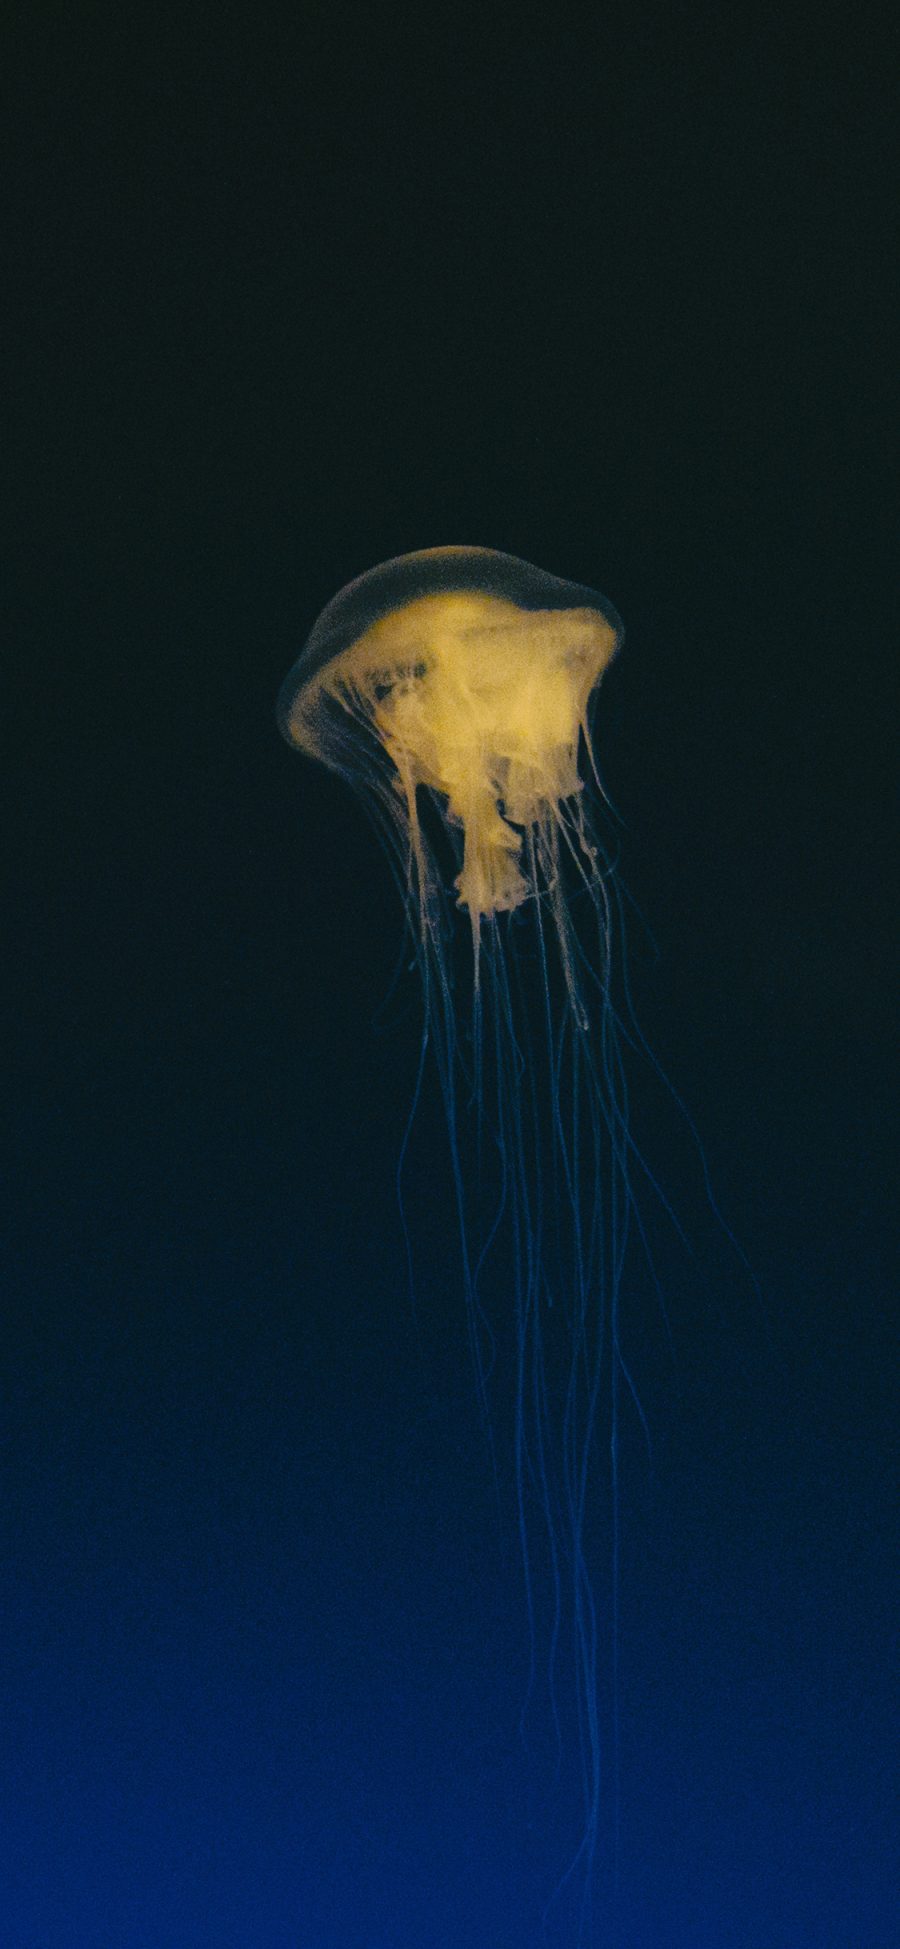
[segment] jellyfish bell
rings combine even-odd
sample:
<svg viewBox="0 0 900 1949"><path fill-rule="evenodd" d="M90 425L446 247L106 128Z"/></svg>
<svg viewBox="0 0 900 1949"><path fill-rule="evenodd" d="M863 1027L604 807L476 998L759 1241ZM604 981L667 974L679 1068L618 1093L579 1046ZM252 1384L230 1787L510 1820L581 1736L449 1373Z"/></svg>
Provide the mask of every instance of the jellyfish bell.
<svg viewBox="0 0 900 1949"><path fill-rule="evenodd" d="M463 852L454 888L473 921L517 908L534 889L528 837L538 837L540 863L544 865L549 835L580 791L579 745L588 745L588 703L622 640L622 625L612 608L594 592L494 550L451 547L422 551L381 565L348 586L325 608L282 689L278 721L289 742L376 794L386 787L401 804L411 838L410 861L420 880L432 870L422 842L416 795L421 786L435 794Z"/></svg>

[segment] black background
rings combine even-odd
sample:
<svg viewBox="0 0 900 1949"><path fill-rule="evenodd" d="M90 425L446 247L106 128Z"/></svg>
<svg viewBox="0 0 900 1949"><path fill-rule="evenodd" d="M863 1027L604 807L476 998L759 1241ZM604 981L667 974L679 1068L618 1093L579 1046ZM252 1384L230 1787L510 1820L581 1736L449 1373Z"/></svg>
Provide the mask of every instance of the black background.
<svg viewBox="0 0 900 1949"><path fill-rule="evenodd" d="M172 19L35 6L6 19L4 221L9 232L3 718L10 735L8 1201L4 1295L1 1943L9 1947L510 1949L541 1941L541 1910L565 1862L572 1810L516 1734L526 1656L520 1591L497 1543L467 1359L440 1111L427 1085L409 1167L420 1335L411 1319L393 1177L416 1072L418 1022L394 887L356 804L278 741L273 699L319 609L343 583L385 557L450 541L498 547L605 592L626 619L627 646L604 687L597 735L603 772L624 821L622 877L639 909L632 974L643 1027L696 1120L722 1208L750 1258L760 1297L716 1244L697 1279L674 1251L665 1277L672 1347L651 1292L625 1302L653 1443L652 1467L633 1441L623 1482L621 1944L752 1949L877 1949L892 1943L889 1624L895 898L891 889L896 645L890 69L897 32L872 33L858 12L766 22L704 5L525 18L330 8ZM643 1140L689 1231L706 1222L677 1122ZM575 1939L557 1907L546 1940Z"/></svg>

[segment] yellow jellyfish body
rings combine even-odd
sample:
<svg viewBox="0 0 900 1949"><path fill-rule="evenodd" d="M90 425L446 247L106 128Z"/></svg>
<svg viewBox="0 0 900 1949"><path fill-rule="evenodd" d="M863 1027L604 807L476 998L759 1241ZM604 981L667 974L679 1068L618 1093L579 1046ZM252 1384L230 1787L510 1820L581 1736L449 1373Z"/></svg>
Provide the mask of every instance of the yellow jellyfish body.
<svg viewBox="0 0 900 1949"><path fill-rule="evenodd" d="M579 793L578 742L586 734L588 701L622 639L619 618L597 595L493 550L442 547L396 559L350 585L326 608L282 691L279 721L289 741L356 779L372 782L371 740L379 745L392 766L412 832L418 834L416 790L426 786L442 800L445 819L461 834L464 857L455 883L459 901L475 918L517 908L531 890L523 862L523 833L557 818L559 807ZM350 756L348 719L361 731L357 754Z"/></svg>

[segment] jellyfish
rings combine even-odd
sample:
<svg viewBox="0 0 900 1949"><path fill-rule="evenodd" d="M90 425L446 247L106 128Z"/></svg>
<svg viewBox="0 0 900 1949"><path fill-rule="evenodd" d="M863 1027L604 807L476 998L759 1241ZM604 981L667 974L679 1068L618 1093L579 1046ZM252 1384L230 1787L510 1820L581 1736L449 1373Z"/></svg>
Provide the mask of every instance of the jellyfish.
<svg viewBox="0 0 900 1949"><path fill-rule="evenodd" d="M530 1697L541 1664L559 1736L562 1673L569 1675L578 1735L581 1826L560 1884L580 1880L589 1903L604 1794L615 1766L607 1751L615 1709L601 1702L601 1641L617 1647L617 1461L621 1402L631 1385L620 1333L623 1271L635 1218L622 1022L628 1020L621 905L591 727L598 689L623 640L622 621L601 595L491 548L432 548L387 561L348 585L326 606L281 690L277 721L289 744L336 772L360 795L386 846L400 890L423 993L422 1059L432 1050L444 1099L466 1312L478 1391L487 1424L501 1358L511 1367L509 1424L518 1536L531 1639ZM600 1616L589 1531L599 1507L599 1482L609 1496L611 1549L606 1618ZM501 1304L486 1299L491 1259L502 1255Z"/></svg>

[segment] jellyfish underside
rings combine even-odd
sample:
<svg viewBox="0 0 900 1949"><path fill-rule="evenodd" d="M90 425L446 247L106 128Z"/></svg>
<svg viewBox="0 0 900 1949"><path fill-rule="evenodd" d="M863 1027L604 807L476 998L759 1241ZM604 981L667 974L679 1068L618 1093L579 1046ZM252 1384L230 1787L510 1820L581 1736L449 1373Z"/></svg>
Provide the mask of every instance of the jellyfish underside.
<svg viewBox="0 0 900 1949"><path fill-rule="evenodd" d="M578 746L590 693L611 653L613 632L588 610L528 612L492 595L443 594L419 599L377 621L328 671L329 688L372 725L394 766L411 824L416 825L416 788L429 786L445 803L447 820L462 831L463 866L455 881L459 903L475 918L517 908L530 889L523 871L523 829L540 828L556 816L561 803L579 793Z"/></svg>

